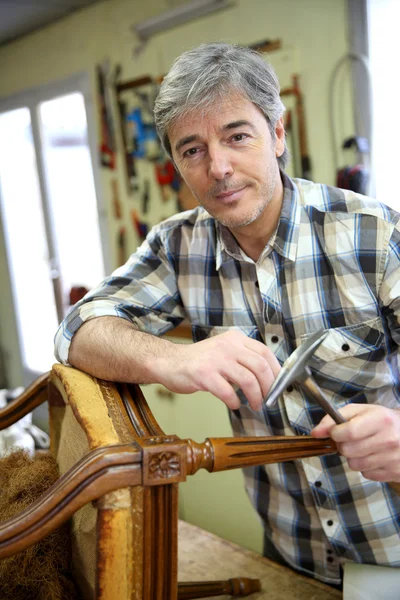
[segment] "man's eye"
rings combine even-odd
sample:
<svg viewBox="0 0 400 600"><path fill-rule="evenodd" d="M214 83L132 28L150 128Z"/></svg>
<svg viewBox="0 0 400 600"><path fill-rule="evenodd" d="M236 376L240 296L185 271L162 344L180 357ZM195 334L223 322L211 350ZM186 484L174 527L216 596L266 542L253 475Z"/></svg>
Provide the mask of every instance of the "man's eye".
<svg viewBox="0 0 400 600"><path fill-rule="evenodd" d="M247 136L247 135L243 133L240 133L233 135L232 138L231 137L232 141L240 141L244 140Z"/></svg>
<svg viewBox="0 0 400 600"><path fill-rule="evenodd" d="M183 153L183 157L186 157L195 155L197 153L198 149L194 147L195 148L190 148Z"/></svg>

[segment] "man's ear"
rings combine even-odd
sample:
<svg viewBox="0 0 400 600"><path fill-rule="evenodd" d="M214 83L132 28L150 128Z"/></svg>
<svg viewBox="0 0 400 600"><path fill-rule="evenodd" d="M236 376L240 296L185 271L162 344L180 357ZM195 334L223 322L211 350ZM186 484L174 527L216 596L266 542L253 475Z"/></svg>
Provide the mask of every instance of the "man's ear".
<svg viewBox="0 0 400 600"><path fill-rule="evenodd" d="M168 157L169 157L173 164L175 169L179 176L181 176L181 175L178 168L177 164L175 160L171 146L169 145Z"/></svg>
<svg viewBox="0 0 400 600"><path fill-rule="evenodd" d="M280 157L283 153L285 148L285 131L284 126L283 119L282 117L277 121L276 125L275 130L276 139L275 150L276 157Z"/></svg>
<svg viewBox="0 0 400 600"><path fill-rule="evenodd" d="M174 167L177 173L181 178L182 176L174 159L171 153L171 160Z"/></svg>

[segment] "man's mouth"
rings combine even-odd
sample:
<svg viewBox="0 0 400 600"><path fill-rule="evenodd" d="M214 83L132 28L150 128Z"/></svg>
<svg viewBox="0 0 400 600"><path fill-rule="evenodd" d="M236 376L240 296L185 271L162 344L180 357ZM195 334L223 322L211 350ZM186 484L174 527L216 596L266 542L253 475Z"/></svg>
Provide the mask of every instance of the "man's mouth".
<svg viewBox="0 0 400 600"><path fill-rule="evenodd" d="M213 196L218 200L223 201L228 201L226 202L232 201L238 199L243 191L246 187L246 185L245 185L238 188L225 190L218 193Z"/></svg>

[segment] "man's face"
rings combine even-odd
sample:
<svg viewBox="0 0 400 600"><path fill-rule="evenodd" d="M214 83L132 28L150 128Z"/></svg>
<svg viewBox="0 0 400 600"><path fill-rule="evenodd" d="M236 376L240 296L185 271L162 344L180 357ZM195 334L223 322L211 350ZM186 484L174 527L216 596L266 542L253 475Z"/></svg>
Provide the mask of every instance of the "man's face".
<svg viewBox="0 0 400 600"><path fill-rule="evenodd" d="M182 176L198 201L211 215L233 231L260 221L265 214L264 210L272 201L281 202L280 178L277 157L284 152L284 131L281 119L277 124L275 137L271 135L266 119L258 107L242 96L237 95L226 101L221 101L204 115L201 110L182 117L175 122L168 132L174 161Z"/></svg>

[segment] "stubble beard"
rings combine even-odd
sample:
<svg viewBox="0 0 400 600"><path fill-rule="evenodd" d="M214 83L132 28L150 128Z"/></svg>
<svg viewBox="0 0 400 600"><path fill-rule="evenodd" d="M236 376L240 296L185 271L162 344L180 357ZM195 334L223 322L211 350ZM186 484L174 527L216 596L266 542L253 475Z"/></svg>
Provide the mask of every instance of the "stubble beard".
<svg viewBox="0 0 400 600"><path fill-rule="evenodd" d="M276 186L275 182L272 181L264 185L260 190L258 198L253 207L250 207L247 213L239 215L232 214L216 216L215 217L221 224L233 230L245 227L256 221L264 212L270 203Z"/></svg>
<svg viewBox="0 0 400 600"><path fill-rule="evenodd" d="M257 198L247 213L239 215L235 214L237 201L233 201L231 206L229 207L232 212L231 214L220 214L224 210L218 211L210 210L207 202L202 203L200 199L198 199L199 204L212 216L222 224L230 229L236 229L248 226L259 218L268 206L272 200L276 186L276 174L273 169L269 169L266 183L259 189ZM250 181L248 182L242 182L234 187L224 182L218 183L207 192L206 199L213 199L220 193L234 189L239 189L245 185L249 189L250 194L253 187L253 193L257 193L254 183Z"/></svg>

